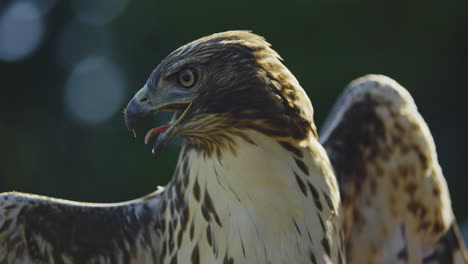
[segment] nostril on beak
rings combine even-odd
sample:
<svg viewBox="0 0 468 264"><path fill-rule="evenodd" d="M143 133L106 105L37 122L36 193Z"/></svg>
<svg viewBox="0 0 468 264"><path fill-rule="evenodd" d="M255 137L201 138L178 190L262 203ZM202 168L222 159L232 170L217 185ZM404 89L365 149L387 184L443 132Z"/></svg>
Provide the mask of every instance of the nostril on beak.
<svg viewBox="0 0 468 264"><path fill-rule="evenodd" d="M142 104L148 103L148 98L147 97L143 97L143 98L138 99L138 102Z"/></svg>

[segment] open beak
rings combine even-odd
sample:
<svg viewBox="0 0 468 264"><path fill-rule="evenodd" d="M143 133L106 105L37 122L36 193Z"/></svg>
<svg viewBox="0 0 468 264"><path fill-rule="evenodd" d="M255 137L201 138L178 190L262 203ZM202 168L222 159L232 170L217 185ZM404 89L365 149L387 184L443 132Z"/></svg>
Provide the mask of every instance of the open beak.
<svg viewBox="0 0 468 264"><path fill-rule="evenodd" d="M136 137L135 126L138 121L149 115L156 114L160 111L173 111L175 113L169 123L153 128L146 133L145 140L145 144L148 144L151 138L156 135L159 134L159 135L152 149L153 154L158 152L172 139L176 136L174 127L182 120L188 111L191 105L191 102L177 102L165 103L154 106L140 102L142 101L135 97L129 102L125 111L125 119L126 125L130 132Z"/></svg>

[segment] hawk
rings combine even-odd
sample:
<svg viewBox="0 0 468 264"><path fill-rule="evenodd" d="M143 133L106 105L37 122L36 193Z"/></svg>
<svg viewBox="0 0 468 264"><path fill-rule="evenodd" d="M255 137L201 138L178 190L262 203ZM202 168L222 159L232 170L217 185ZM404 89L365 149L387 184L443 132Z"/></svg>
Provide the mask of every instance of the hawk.
<svg viewBox="0 0 468 264"><path fill-rule="evenodd" d="M158 152L174 138L183 137L184 141L174 175L167 186L139 199L122 203L106 204L81 203L22 193L0 193L0 263L400 263L463 263L463 245L458 235L447 188L438 163L433 141L409 94L395 82L383 76L367 76L352 83L339 100L323 129L321 142L314 122L311 102L297 80L282 63L280 57L262 37L246 31L229 31L204 37L181 47L167 56L152 73L144 86L129 103L125 111L125 123L134 134L135 124L146 117L162 111L171 111L175 113L168 123L150 130L145 137L146 144L157 136L152 152Z"/></svg>

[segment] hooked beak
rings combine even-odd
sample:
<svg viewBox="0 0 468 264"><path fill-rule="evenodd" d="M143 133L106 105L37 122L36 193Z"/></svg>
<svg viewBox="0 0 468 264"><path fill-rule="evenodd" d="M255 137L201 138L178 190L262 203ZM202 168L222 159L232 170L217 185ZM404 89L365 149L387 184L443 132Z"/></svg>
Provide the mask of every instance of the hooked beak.
<svg viewBox="0 0 468 264"><path fill-rule="evenodd" d="M130 132L136 137L135 127L138 121L149 115L155 114L162 110L165 111L173 111L175 113L169 123L153 128L146 133L145 140L146 145L152 137L158 134L159 135L152 149L153 154L158 152L172 139L177 136L176 129L174 129L181 119L182 120L188 111L191 105L191 102L182 101L164 102L154 106L150 104L146 98L141 96L140 92L135 95L135 96L128 104L125 110L125 123Z"/></svg>

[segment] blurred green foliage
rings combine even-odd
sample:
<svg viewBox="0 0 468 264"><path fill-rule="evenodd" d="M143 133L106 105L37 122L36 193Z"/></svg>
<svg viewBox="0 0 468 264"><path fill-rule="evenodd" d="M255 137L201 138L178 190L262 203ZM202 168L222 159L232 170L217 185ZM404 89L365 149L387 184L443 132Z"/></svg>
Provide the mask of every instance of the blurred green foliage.
<svg viewBox="0 0 468 264"><path fill-rule="evenodd" d="M303 0L281 1L169 1L142 0L131 1L123 13L106 26L97 26L92 30L110 35L107 55L124 70L127 76L126 97L128 101L144 83L151 72L168 53L187 42L208 34L233 29L249 29L265 37L280 54L310 96L316 112L316 120L319 127L342 89L351 80L367 73L382 73L394 78L411 92L434 136L440 160L448 182L457 216L462 219L468 217L465 174L468 142L465 136L468 132L465 97L468 80L468 1L444 3L440 2L334 1L307 1ZM172 175L176 162L178 150L176 143L155 156L151 154L150 147L143 144L144 129L139 130L139 138L133 139L124 126L122 114L118 112L110 120L94 125L81 124L66 114L64 103L64 87L69 71L57 63L58 44L66 23L76 15L69 1L59 1L46 17L47 28L44 41L38 51L25 60L13 62L0 62L0 149L0 192L13 190L83 201L106 202L132 199L155 190L157 185L164 185ZM79 40L91 48L103 44L93 36ZM90 27L83 26L82 30L85 37Z"/></svg>

